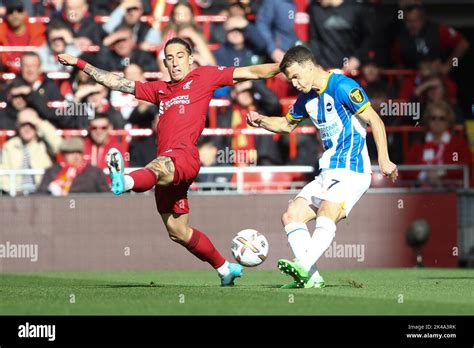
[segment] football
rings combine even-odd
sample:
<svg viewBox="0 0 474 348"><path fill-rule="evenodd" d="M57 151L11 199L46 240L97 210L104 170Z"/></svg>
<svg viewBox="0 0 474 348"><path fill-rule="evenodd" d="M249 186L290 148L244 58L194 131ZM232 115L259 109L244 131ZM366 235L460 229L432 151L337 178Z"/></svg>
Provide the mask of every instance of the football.
<svg viewBox="0 0 474 348"><path fill-rule="evenodd" d="M269 249L269 245L267 240L264 235L253 229L246 229L237 233L237 235L233 238L231 250L236 261L244 266L253 267L260 265L267 257Z"/></svg>

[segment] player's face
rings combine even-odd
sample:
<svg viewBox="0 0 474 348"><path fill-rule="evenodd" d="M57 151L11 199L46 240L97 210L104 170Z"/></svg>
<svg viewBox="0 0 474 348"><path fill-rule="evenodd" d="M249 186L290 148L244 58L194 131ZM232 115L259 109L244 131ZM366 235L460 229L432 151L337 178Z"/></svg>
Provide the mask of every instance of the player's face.
<svg viewBox="0 0 474 348"><path fill-rule="evenodd" d="M302 64L298 63L294 63L286 68L285 74L288 79L297 90L301 92L307 93L311 90L312 86L314 70L314 66L310 63L304 63Z"/></svg>
<svg viewBox="0 0 474 348"><path fill-rule="evenodd" d="M169 73L172 80L176 82L181 80L190 72L193 61L193 57L188 53L183 45L179 44L171 44L166 47L164 63Z"/></svg>

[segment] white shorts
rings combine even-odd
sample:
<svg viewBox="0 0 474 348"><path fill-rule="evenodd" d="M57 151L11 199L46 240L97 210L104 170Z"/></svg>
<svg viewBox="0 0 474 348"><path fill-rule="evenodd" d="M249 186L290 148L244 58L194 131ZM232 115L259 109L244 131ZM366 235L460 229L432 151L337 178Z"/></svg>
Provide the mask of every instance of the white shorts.
<svg viewBox="0 0 474 348"><path fill-rule="evenodd" d="M304 186L296 198L301 197L305 199L319 209L321 201L328 201L341 204L347 217L353 207L361 197L369 188L371 181L371 174L367 173L359 173L346 169L341 168L337 169L325 169L311 182Z"/></svg>

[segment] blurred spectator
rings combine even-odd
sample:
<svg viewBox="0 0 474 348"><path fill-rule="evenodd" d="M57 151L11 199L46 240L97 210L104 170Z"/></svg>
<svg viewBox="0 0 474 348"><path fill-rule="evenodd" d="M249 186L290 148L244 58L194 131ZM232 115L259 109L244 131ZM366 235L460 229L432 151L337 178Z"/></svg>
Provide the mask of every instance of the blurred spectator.
<svg viewBox="0 0 474 348"><path fill-rule="evenodd" d="M264 82L260 81L247 81L235 85L231 94L233 103L231 107L226 109L226 113L218 116L218 127L240 129L248 128L246 120L246 115L250 110L254 110L262 114L271 115L280 115L281 111L278 97L270 90L266 86ZM246 135L240 134L225 139L222 148L230 148L236 152L246 153L245 159L247 163L236 163L239 164L255 164L255 162L261 165L281 164L282 160L276 143L272 136L264 136Z"/></svg>
<svg viewBox="0 0 474 348"><path fill-rule="evenodd" d="M218 148L211 137L201 137L198 141L198 149L200 158L201 166L205 168L206 167L216 167L220 166L233 165L232 163L222 163L218 160L218 156L219 152ZM194 182L198 183L202 183L221 184L230 183L233 174L204 174L200 173ZM224 150L220 150L221 152Z"/></svg>
<svg viewBox="0 0 474 348"><path fill-rule="evenodd" d="M229 66L243 66L250 65L252 56L255 54L245 43L244 30L248 23L244 17L238 16L233 16L228 18L224 24L224 28L226 33L226 40L214 53L218 65Z"/></svg>
<svg viewBox="0 0 474 348"><path fill-rule="evenodd" d="M122 144L115 137L110 135L110 131L114 128L105 114L96 114L94 119L90 120L89 125L89 133L84 142L84 159L87 163L102 169L107 168L105 157L110 148L114 147L124 154L125 165L128 166L129 159L123 148Z"/></svg>
<svg viewBox="0 0 474 348"><path fill-rule="evenodd" d="M132 63L139 65L143 68L144 71L157 71L158 67L155 58L151 53L143 51L136 47L136 43L133 37L133 29L126 24L122 24L111 34L106 37L103 42L104 46L94 60L97 67L109 71L123 71L125 67Z"/></svg>
<svg viewBox="0 0 474 348"><path fill-rule="evenodd" d="M420 60L418 71L416 75L406 77L402 80L399 91L399 98L406 100L410 99L414 95L419 98L425 90L429 89L432 84L432 77L440 76L446 88L447 97L451 104L456 104L457 100L457 84L447 75L442 76L442 64L440 59L434 59L429 57L425 57Z"/></svg>
<svg viewBox="0 0 474 348"><path fill-rule="evenodd" d="M0 22L0 46L41 46L45 41L45 26L41 23L29 23L27 14L22 1L20 0L7 0L4 2L6 9L6 21ZM21 52L2 52L1 55L0 71L7 71L15 73L18 73L20 69L20 60Z"/></svg>
<svg viewBox="0 0 474 348"><path fill-rule="evenodd" d="M361 86L365 88L369 85L374 84L374 83L380 86L383 85L383 87L387 92L389 94L393 94L388 91L389 87L387 82L382 73L382 69L378 66L374 60L370 59L366 64L362 65L361 71L361 75L358 77L358 81Z"/></svg>
<svg viewBox="0 0 474 348"><path fill-rule="evenodd" d="M178 30L180 26L193 26L196 31L197 27L194 18L194 14L192 6L188 2L184 1L178 1L174 6L171 11L168 22L162 32L163 36L163 47L166 42L170 39L177 36Z"/></svg>
<svg viewBox="0 0 474 348"><path fill-rule="evenodd" d="M62 128L65 125L62 118L56 116L54 110L48 107L46 98L37 91L33 91L31 87L21 78L17 78L10 84L10 88L7 95L7 104L5 108L0 108L0 129L15 129L17 117L18 113L28 107L34 109L42 119L48 120L51 123L58 128Z"/></svg>
<svg viewBox="0 0 474 348"><path fill-rule="evenodd" d="M48 101L60 101L64 99L59 89L53 81L47 77L45 75L42 70L41 60L38 54L34 52L26 53L21 57L21 77L33 91L44 97Z"/></svg>
<svg viewBox="0 0 474 348"><path fill-rule="evenodd" d="M453 68L453 58L461 59L469 47L469 44L463 36L452 28L442 24L435 23L428 19L423 7L418 5L404 7L403 25L393 46L395 63L400 64L405 68L416 69L423 57L438 58L443 61L442 68L442 72L446 74Z"/></svg>
<svg viewBox="0 0 474 348"><path fill-rule="evenodd" d="M448 93L448 89L445 77L439 74L435 75L429 75L422 79L420 83L414 90L412 95L410 98L410 102L420 103L421 114L424 114L427 105L433 102L442 100L448 102L454 110L456 123L464 123L464 118L462 117L462 113L459 109L456 104L456 98L449 98Z"/></svg>
<svg viewBox="0 0 474 348"><path fill-rule="evenodd" d="M384 122L385 126L396 126L404 124L409 117L404 116L398 117L394 115L386 114L381 110L383 106L387 107L390 97L387 84L379 80L374 80L365 86L364 87L366 92L369 97L373 109L377 112ZM401 133L397 132L387 132L387 142L390 158L393 159L394 163L402 163L403 159L403 147ZM377 157L378 159L378 153L372 132L369 132L366 139L369 155L374 164L378 164Z"/></svg>
<svg viewBox="0 0 474 348"><path fill-rule="evenodd" d="M155 46L159 45L161 41L161 36L159 31L158 31L149 24L140 20L143 14L143 5L141 0L123 0L119 6L110 14L110 18L103 25L103 29L110 35L119 25L123 24L129 26L133 32L133 39L137 44L139 48L146 51Z"/></svg>
<svg viewBox="0 0 474 348"><path fill-rule="evenodd" d="M50 166L54 162L54 157L58 150L61 143L61 138L56 133L56 129L48 122L40 118L35 110L27 108L19 112L17 123L17 135L6 142L2 150L1 169L44 169ZM37 175L23 175L16 178L16 188L18 193L28 194L35 191L41 176ZM2 190L9 192L9 177L5 175L2 179Z"/></svg>
<svg viewBox="0 0 474 348"><path fill-rule="evenodd" d="M128 124L131 113L137 108L137 103L140 103L133 94L125 93L118 91L110 91L110 101L113 106L118 108L118 109L122 115L122 117ZM136 64L131 64L125 68L124 73L124 77L129 80L133 81L137 81L146 82L146 81L142 67Z"/></svg>
<svg viewBox="0 0 474 348"><path fill-rule="evenodd" d="M406 161L407 164L423 164L435 166L442 164L463 164L470 165L471 161L471 152L463 134L455 134L453 130L455 123L455 115L450 105L444 101L438 100L428 105L424 117L424 121L427 127L427 131L423 141L416 141L410 148ZM456 171L434 170L436 171L423 171L405 174L406 178L416 179L421 186L441 186L450 184L447 180L457 180L462 179L462 171Z"/></svg>
<svg viewBox="0 0 474 348"><path fill-rule="evenodd" d="M177 36L188 41L193 49L193 55L195 64L199 66L216 65L216 61L213 55L208 46L208 44L204 36L195 29L194 26L188 25L183 25L178 28L178 34Z"/></svg>
<svg viewBox="0 0 474 348"><path fill-rule="evenodd" d="M322 0L312 2L309 9L310 23L310 46L318 63L325 68L341 68L345 71L350 72L359 68L361 64L367 59L371 41L372 34L371 21L368 10L364 5L350 1L338 0Z"/></svg>
<svg viewBox="0 0 474 348"><path fill-rule="evenodd" d="M292 13L295 14L296 10L295 6L292 0L264 0L258 12L255 24L259 34L263 41L265 53L275 62L280 62L288 49L294 45L298 38L295 33L294 26L294 16L289 15ZM261 39L257 38L254 42Z"/></svg>
<svg viewBox="0 0 474 348"><path fill-rule="evenodd" d="M189 42L193 49L193 54L195 65L215 65L216 63L215 59L208 47L208 43L201 33L199 31L194 19L194 15L192 6L186 2L180 0L172 9L169 22L163 30L163 39L162 44L158 51L158 62L160 70L163 74L162 80L169 81L169 75L164 65L163 60L165 58L163 49L166 42L170 39L177 36L186 40Z"/></svg>
<svg viewBox="0 0 474 348"><path fill-rule="evenodd" d="M71 30L63 23L54 20L47 28L47 41L37 52L41 60L42 69L45 73L52 72L71 72L74 68L71 66L66 66L59 63L57 59L57 55L65 53L75 56L79 56L81 52L74 42Z"/></svg>
<svg viewBox="0 0 474 348"><path fill-rule="evenodd" d="M251 2L248 0L229 0L227 1L223 0L221 1L213 1L210 3L208 8L203 8L202 13L205 14L219 15L229 17L240 17L254 19L260 5L260 0ZM226 35L222 23L211 23L210 37L209 41L212 43L224 43L226 40ZM264 52L264 44L262 44L261 51ZM256 32L256 29L252 30ZM253 22L252 25L254 27Z"/></svg>
<svg viewBox="0 0 474 348"><path fill-rule="evenodd" d="M38 193L46 194L50 194L54 196L65 196L71 193L82 193L105 192L109 192L109 187L107 183L106 178L102 170L85 162L83 157L84 149L84 142L82 138L75 137L64 139L60 149L64 160L55 164L46 170L42 181L38 189Z"/></svg>
<svg viewBox="0 0 474 348"><path fill-rule="evenodd" d="M137 106L131 114L129 121L133 128L143 129L147 129L151 128L153 132L150 136L133 136L129 144L130 164L131 167L143 167L154 159L156 158L156 148L157 140L155 131L158 120L158 111L155 105L143 101L139 101Z"/></svg>
<svg viewBox="0 0 474 348"><path fill-rule="evenodd" d="M34 11L33 9L35 17L36 16L43 16L47 17L52 18L56 16L60 16L64 6L64 0L43 0L41 1L36 1L33 5Z"/></svg>
<svg viewBox="0 0 474 348"><path fill-rule="evenodd" d="M81 103L86 103L90 105L96 115L102 115L108 119L113 127L113 128L120 129L125 126L125 121L122 116L121 113L112 106L108 98L109 90L103 85L96 83L91 83L89 84L81 85L76 92L75 97L76 102ZM83 128L88 125L84 123L83 117L77 121L81 123L74 128Z"/></svg>
<svg viewBox="0 0 474 348"><path fill-rule="evenodd" d="M153 134L149 136L136 136L132 137L129 143L130 167L143 167L156 157L156 137L155 130L156 126L155 121L158 117L158 108L153 104L140 100L136 100L134 96L129 94L124 94L118 91L112 91L111 96L111 101L117 103L121 102L132 106L123 107L121 111L124 118L132 128L145 129L153 129ZM132 64L125 69L125 77L130 80L135 81L145 81L143 74L143 70L137 65Z"/></svg>
<svg viewBox="0 0 474 348"><path fill-rule="evenodd" d="M86 0L65 0L63 12L53 19L65 23L71 30L73 34L75 43L82 52L92 45L101 45L102 39L105 35L105 34L100 25L96 23L93 16L89 11L89 7Z"/></svg>

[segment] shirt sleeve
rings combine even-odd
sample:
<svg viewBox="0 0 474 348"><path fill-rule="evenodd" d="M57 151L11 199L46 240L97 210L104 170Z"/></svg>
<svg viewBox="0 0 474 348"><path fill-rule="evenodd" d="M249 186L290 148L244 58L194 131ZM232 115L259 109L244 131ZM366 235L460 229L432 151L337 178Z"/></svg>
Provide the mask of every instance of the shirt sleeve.
<svg viewBox="0 0 474 348"><path fill-rule="evenodd" d="M233 85L233 79L234 67L214 66L204 66L199 68L201 73L207 81L211 81L212 90L225 86Z"/></svg>
<svg viewBox="0 0 474 348"><path fill-rule="evenodd" d="M300 94L297 99L295 103L290 107L289 111L286 116L287 118L288 119L294 122L300 122L304 119L309 117L309 115L306 110L306 107L305 107L307 99L305 94Z"/></svg>
<svg viewBox="0 0 474 348"><path fill-rule="evenodd" d="M161 81L143 82L135 81L135 97L140 100L147 101L154 104L159 104L159 90L166 88L165 84Z"/></svg>
<svg viewBox="0 0 474 348"><path fill-rule="evenodd" d="M461 34L452 28L441 24L439 27L439 35L440 45L442 49L453 49L461 42L462 38Z"/></svg>
<svg viewBox="0 0 474 348"><path fill-rule="evenodd" d="M336 97L339 101L343 105L350 110L353 114L357 114L361 112L371 105L369 99L366 93L363 89L357 82L350 78L346 77L340 83L337 88Z"/></svg>

